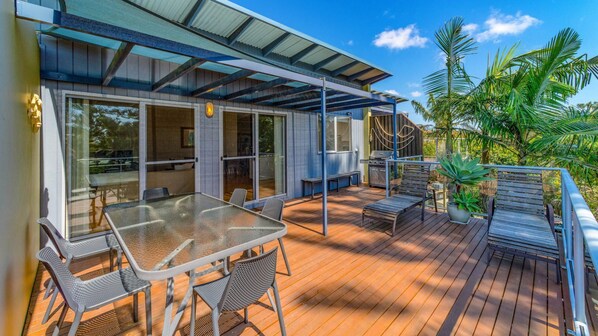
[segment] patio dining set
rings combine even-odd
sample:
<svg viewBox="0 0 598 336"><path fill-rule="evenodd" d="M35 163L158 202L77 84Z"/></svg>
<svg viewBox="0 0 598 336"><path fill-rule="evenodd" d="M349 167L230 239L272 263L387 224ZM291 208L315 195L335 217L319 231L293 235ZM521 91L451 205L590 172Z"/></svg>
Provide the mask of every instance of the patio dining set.
<svg viewBox="0 0 598 336"><path fill-rule="evenodd" d="M267 294L274 311L277 312L282 335L286 333L279 293L275 278L278 248L282 253L289 276L290 268L282 240L287 231L286 225L282 223L283 201L275 198L268 199L260 214L243 208L247 190L236 189L228 202L200 193L170 196L166 188L156 188L143 192L143 200L106 206L104 212L112 230L108 234L74 242L66 240L47 218L40 218L38 222L55 248L45 247L39 251L38 258L52 276L46 287L45 298L52 296L42 323L48 322L59 292L64 302L54 333L59 334L69 308L76 313L68 334L75 335L84 313L133 295L133 321L138 322L138 294L144 292L146 313L146 334L152 335L151 282L167 280L165 318L162 335L173 335L177 329L184 311L191 300L191 335L194 335L197 299L201 298L210 309L214 334L219 335L218 318L222 312L244 310L244 322L248 323L248 307ZM87 281L74 276L69 267L73 261L107 253L110 258L110 272ZM189 278L185 295L178 307L174 307L174 277L184 274ZM196 284L201 276L220 272L224 275L211 282ZM264 252L264 244L278 239L279 247ZM244 253L231 270L231 256ZM123 268L123 253L130 267ZM260 253L252 252L256 247Z"/></svg>

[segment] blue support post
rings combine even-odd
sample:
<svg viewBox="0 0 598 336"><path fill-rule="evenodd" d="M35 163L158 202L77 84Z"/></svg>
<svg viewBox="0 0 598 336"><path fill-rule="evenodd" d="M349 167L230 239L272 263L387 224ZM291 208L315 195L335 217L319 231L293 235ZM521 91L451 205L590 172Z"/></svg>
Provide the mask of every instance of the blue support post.
<svg viewBox="0 0 598 336"><path fill-rule="evenodd" d="M393 142L393 157L395 160L398 159L397 148L397 109L396 104L392 104L393 110L392 122Z"/></svg>
<svg viewBox="0 0 598 336"><path fill-rule="evenodd" d="M321 152L322 172L322 204L323 218L322 216L323 224L323 235L327 237L328 229L327 202L327 193L328 189L327 174L327 161L326 157L327 152L326 143L326 136L327 132L326 127L326 80L322 78L323 84L321 91L321 138L322 148Z"/></svg>

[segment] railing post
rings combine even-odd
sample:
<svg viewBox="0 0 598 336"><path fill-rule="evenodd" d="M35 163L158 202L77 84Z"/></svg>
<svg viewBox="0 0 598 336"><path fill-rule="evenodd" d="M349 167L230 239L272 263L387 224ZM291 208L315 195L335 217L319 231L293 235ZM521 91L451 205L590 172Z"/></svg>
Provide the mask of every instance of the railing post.
<svg viewBox="0 0 598 336"><path fill-rule="evenodd" d="M390 182L389 183L390 178L388 169L389 167L389 159L385 160L385 174L386 178L385 179L386 197L390 197L390 192L389 188Z"/></svg>
<svg viewBox="0 0 598 336"><path fill-rule="evenodd" d="M573 260L574 270L574 284L575 306L574 317L577 331L582 331L580 335L586 335L587 321L585 311L585 262L584 243L584 239L579 220L573 212L572 220L574 227L573 226L574 238Z"/></svg>

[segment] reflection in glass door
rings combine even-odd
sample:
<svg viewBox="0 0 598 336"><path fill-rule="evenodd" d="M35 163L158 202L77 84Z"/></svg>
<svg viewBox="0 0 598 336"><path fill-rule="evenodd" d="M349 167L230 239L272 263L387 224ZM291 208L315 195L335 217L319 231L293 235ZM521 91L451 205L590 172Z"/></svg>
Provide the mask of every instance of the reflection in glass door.
<svg viewBox="0 0 598 336"><path fill-rule="evenodd" d="M223 187L224 199L228 200L235 188L242 188L247 190L247 201L255 199L254 185L255 163L254 138L254 115L250 113L239 113L223 112L223 154L222 158L223 164Z"/></svg>
<svg viewBox="0 0 598 336"><path fill-rule="evenodd" d="M223 154L222 158L223 194L224 199L228 200L235 188L242 188L248 191L246 201L252 201L286 193L286 154L285 117L276 115L245 113L223 112Z"/></svg>
<svg viewBox="0 0 598 336"><path fill-rule="evenodd" d="M145 189L167 187L170 194L179 194L195 192L196 170L195 135L195 110L191 108L153 105L145 105L146 117L146 154L145 165L146 169L145 180Z"/></svg>
<svg viewBox="0 0 598 336"><path fill-rule="evenodd" d="M283 116L265 115L259 115L259 189L259 197L264 198L285 193L286 189L285 164L285 119Z"/></svg>

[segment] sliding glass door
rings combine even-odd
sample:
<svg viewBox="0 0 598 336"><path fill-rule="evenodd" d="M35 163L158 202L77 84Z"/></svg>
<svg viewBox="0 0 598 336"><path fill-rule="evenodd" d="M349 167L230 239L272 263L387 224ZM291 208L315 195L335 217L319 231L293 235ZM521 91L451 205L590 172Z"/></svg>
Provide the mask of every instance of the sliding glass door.
<svg viewBox="0 0 598 336"><path fill-rule="evenodd" d="M265 114L223 112L223 129L222 133L223 149L222 161L223 191L224 200L228 200L235 188L242 188L247 190L247 202L286 193L286 156L285 117Z"/></svg>
<svg viewBox="0 0 598 336"><path fill-rule="evenodd" d="M135 103L127 103L96 99L70 98L66 99L65 132L67 223L68 236L74 237L107 230L109 228L101 209L108 204L137 200L139 189L139 105Z"/></svg>

